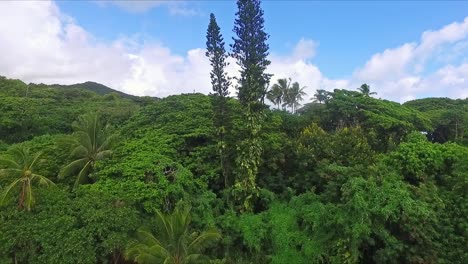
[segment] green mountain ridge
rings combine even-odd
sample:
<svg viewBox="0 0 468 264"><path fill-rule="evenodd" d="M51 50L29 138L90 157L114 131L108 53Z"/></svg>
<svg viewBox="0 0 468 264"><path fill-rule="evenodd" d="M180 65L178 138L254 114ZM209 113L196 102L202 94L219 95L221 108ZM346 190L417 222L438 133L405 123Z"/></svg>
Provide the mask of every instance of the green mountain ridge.
<svg viewBox="0 0 468 264"><path fill-rule="evenodd" d="M125 98L134 99L139 98L139 96L135 96L111 88L105 85L96 82L90 81L68 85L61 84L57 84L31 83L27 84L21 80L17 79L10 79L4 76L0 76L0 94L3 94L7 96L22 96L31 95L31 90L35 89L52 90L57 90L57 92L64 91L64 92L76 90L88 91L101 95L115 94Z"/></svg>
<svg viewBox="0 0 468 264"><path fill-rule="evenodd" d="M96 93L100 95L104 95L114 93L126 98L135 98L138 96L131 95L111 88L105 85L95 82L91 81L87 81L87 82L68 85L64 85L58 84L46 85L54 88L65 89L72 89L76 88L80 89L84 89L95 92Z"/></svg>

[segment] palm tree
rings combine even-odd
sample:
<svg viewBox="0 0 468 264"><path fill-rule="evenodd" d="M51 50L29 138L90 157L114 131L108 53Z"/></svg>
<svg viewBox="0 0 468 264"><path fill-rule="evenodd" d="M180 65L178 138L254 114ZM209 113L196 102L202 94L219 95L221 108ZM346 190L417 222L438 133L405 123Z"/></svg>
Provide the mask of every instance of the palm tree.
<svg viewBox="0 0 468 264"><path fill-rule="evenodd" d="M286 95L286 99L284 104L290 107L291 107L293 113L295 113L297 109L298 106L300 106L300 102L306 94L303 90L307 87L300 87L299 83L298 82L294 82L291 87L288 91Z"/></svg>
<svg viewBox="0 0 468 264"><path fill-rule="evenodd" d="M313 100L313 102L316 102L321 104L327 102L327 101L330 97L329 92L325 90L321 89L318 89L314 95Z"/></svg>
<svg viewBox="0 0 468 264"><path fill-rule="evenodd" d="M35 167L37 164L42 153L36 153L32 154L29 149L22 144L11 147L8 151L10 157L0 157L0 164L2 168L0 171L0 176L11 177L15 179L3 190L0 200L3 203L6 197L18 186L20 187L20 191L18 203L18 207L21 209L25 207L27 211L30 211L34 203L33 189L32 184L37 181L39 184L48 186L55 184L44 176L35 173Z"/></svg>
<svg viewBox="0 0 468 264"><path fill-rule="evenodd" d="M370 86L364 83L365 84L363 84L358 88L357 88L364 96L369 97L370 95L374 95L378 93L374 92L370 92Z"/></svg>
<svg viewBox="0 0 468 264"><path fill-rule="evenodd" d="M267 99L273 103L273 104L279 108L280 102L282 97L281 92L276 86L274 89L273 87L267 92L266 97Z"/></svg>
<svg viewBox="0 0 468 264"><path fill-rule="evenodd" d="M267 95L267 99L274 103L279 109L279 107L283 102L288 91L290 87L291 79L289 78L290 79L283 78L285 79L278 79L276 84L274 84L268 92Z"/></svg>
<svg viewBox="0 0 468 264"><path fill-rule="evenodd" d="M93 169L96 161L110 157L112 153L111 149L116 140L116 136L111 134L110 127L101 123L100 120L99 115L95 113L91 113L79 117L78 121L74 122L72 125L75 131L74 134L74 138L72 141L73 149L70 156L76 159L63 168L60 173L59 176L63 177L71 175L76 175L75 185L92 182L89 176Z"/></svg>
<svg viewBox="0 0 468 264"><path fill-rule="evenodd" d="M137 230L138 241L131 245L126 251L126 255L128 259L139 263L149 263L154 264L158 263L165 264L185 264L198 263L202 260L206 260L208 258L202 254L202 251L208 244L217 240L221 237L220 233L214 229L209 229L200 233L196 232L190 233L189 226L191 222L190 209L177 207L172 214L168 215L157 212L157 220L156 224L157 234L156 238L151 231L143 227Z"/></svg>

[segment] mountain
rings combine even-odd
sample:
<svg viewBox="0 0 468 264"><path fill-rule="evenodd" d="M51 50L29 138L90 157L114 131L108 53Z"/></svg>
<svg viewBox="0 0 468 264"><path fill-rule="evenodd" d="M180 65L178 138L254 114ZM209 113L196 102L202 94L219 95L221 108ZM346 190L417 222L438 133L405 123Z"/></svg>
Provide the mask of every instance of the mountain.
<svg viewBox="0 0 468 264"><path fill-rule="evenodd" d="M51 86L49 87L66 89L75 88L88 90L96 93L100 95L104 95L114 93L118 94L123 97L128 98L132 98L132 99L136 98L136 96L130 95L120 91L115 90L102 84L90 81L87 81L87 82L69 85L63 85L57 84L49 85Z"/></svg>

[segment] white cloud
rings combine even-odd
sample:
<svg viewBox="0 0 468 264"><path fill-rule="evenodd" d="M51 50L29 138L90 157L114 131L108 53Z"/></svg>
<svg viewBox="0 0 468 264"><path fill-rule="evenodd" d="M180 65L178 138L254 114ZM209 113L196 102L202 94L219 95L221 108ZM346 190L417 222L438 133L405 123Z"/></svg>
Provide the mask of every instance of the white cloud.
<svg viewBox="0 0 468 264"><path fill-rule="evenodd" d="M463 70L465 65L463 61L467 59L468 17L461 22L455 22L445 26L440 29L423 32L419 42L406 43L396 48L386 50L371 57L362 68L357 69L354 73L352 80L354 84L365 82L370 83L372 88L378 92L379 96L399 101L404 101L411 98L434 96L466 97L468 86L468 72ZM460 66L446 65L450 62L460 63ZM435 70L433 65L437 65Z"/></svg>
<svg viewBox="0 0 468 264"><path fill-rule="evenodd" d="M118 75L124 76L129 65L130 61L120 49L111 44L106 45L96 42L92 36L66 16L62 15L55 4L51 2L14 2L2 1L0 7L3 16L0 22L0 51L1 55L0 66L0 74L29 81L52 83L66 83L89 80L104 81L110 85L115 85L112 77Z"/></svg>
<svg viewBox="0 0 468 264"><path fill-rule="evenodd" d="M112 5L116 6L128 12L133 13L144 13L158 7L166 7L171 15L192 16L199 15L200 11L194 8L190 7L186 1L155 0L111 0L107 1L95 1L95 3L101 6L105 6Z"/></svg>
<svg viewBox="0 0 468 264"><path fill-rule="evenodd" d="M210 66L208 61L205 57L205 51L201 49L194 49L189 51L185 57L172 54L169 49L158 45L150 44L145 46L136 54L131 55L133 63L131 69L131 75L127 78L123 79L121 87L123 91L133 94L139 95L166 96L171 94L190 93L194 91L206 93L210 92L210 85L209 74Z"/></svg>
<svg viewBox="0 0 468 264"><path fill-rule="evenodd" d="M312 40L302 38L296 45L293 52L291 59L294 60L304 60L311 59L315 56L316 52L316 48L318 47L318 43Z"/></svg>
<svg viewBox="0 0 468 264"><path fill-rule="evenodd" d="M120 1L116 0L112 1L113 0L109 1L98 1L94 2L102 6L110 5L114 5L129 12L136 13L146 12L147 11L165 4L167 4L171 1L156 1L158 0L150 1L132 0Z"/></svg>
<svg viewBox="0 0 468 264"><path fill-rule="evenodd" d="M269 59L271 60L271 64L267 71L273 74L272 83L281 78L290 78L294 81L298 81L301 86L305 86L304 90L308 95L304 97L305 101L303 103L308 102L310 98L314 95L317 89L323 89L331 91L336 88L343 88L348 86L348 80L329 79L322 73L318 67L311 62L311 59L315 56L318 43L312 40L301 38L289 55L281 56L276 54L272 54Z"/></svg>
<svg viewBox="0 0 468 264"><path fill-rule="evenodd" d="M58 83L69 84L91 80L99 82L119 90L139 95L147 95L164 96L177 93L197 91L206 91L206 86L198 88L197 84L204 84L209 77L200 73L207 70L209 66L204 59L204 52L199 49L190 50L186 56L175 55L167 48L158 43L142 44L130 38L120 39L112 43L103 43L98 41L84 29L60 12L57 6L51 1L39 2L0 2L0 9L6 14L0 21L0 74L13 78L18 78L28 82Z"/></svg>
<svg viewBox="0 0 468 264"><path fill-rule="evenodd" d="M25 2L20 1L14 2L1 1L0 6L3 15L0 24L0 74L12 78L18 78L28 82L36 82L69 84L91 80L96 81L125 92L137 95L166 96L172 94L189 93L193 91L207 93L212 92L209 77L210 66L202 48L193 48L185 54L175 54L161 43L147 41L134 37L123 37L111 43L102 42L96 39L70 17L62 13L54 3L49 1ZM370 83L372 89L378 92L378 97L400 101L421 97L433 96L468 97L468 58L464 58L468 40L468 18L462 22L450 24L439 30L424 32L419 42L407 43L393 49L389 49L374 55L348 79L329 79L312 61L319 45L313 40L301 39L287 55L271 54L270 59L272 63L267 72L274 74L273 83L279 78L291 78L306 87L307 99L313 96L317 89L332 90L336 88L354 89L364 82ZM226 71L232 76L237 76L239 68L231 57ZM428 67L428 63L436 59L444 64L435 68ZM439 60L441 56L454 53L458 54L455 59ZM235 95L235 89L231 88L231 95ZM434 52L441 49L446 52Z"/></svg>
<svg viewBox="0 0 468 264"><path fill-rule="evenodd" d="M96 81L131 94L140 95L165 96L172 94L195 92L209 93L211 89L209 77L210 66L203 49L198 48L190 50L184 55L173 54L170 49L159 43L147 43L130 38L123 38L111 43L103 43L98 41L84 29L62 13L53 2L37 2L33 3L17 2L1 2L0 6L10 17L0 20L0 49L3 57L0 63L0 73L9 77L17 78L30 82L59 83L68 84L90 80ZM302 38L288 56L271 56L272 63L269 72L275 74L274 80L284 77L290 77L306 86L309 96L324 85L329 85L331 81L325 78L316 66L307 61L315 55L316 42ZM230 58L227 70L230 76L236 76L239 69L234 60ZM231 88L231 94L235 96L235 89Z"/></svg>
<svg viewBox="0 0 468 264"><path fill-rule="evenodd" d="M370 60L367 61L363 68L359 69L355 74L358 79L365 79L371 81L379 80L387 78L399 78L405 74L408 63L413 59L414 54L415 43L408 43L394 49L386 49L384 52L373 55Z"/></svg>

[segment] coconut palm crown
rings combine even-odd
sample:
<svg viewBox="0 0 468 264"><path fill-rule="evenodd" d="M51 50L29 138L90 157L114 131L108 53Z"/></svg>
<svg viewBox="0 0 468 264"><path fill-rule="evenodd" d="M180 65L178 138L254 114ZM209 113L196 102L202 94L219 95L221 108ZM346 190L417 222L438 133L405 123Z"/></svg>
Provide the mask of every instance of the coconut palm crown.
<svg viewBox="0 0 468 264"><path fill-rule="evenodd" d="M112 148L116 141L116 135L111 134L111 129L108 125L104 125L100 120L99 114L91 113L79 117L77 121L72 124L74 131L74 136L71 142L72 147L71 156L74 160L64 167L58 176L62 177L76 175L75 185L93 182L89 175L94 168L95 162L110 157L112 153Z"/></svg>
<svg viewBox="0 0 468 264"><path fill-rule="evenodd" d="M8 151L9 156L1 157L0 160L0 177L6 177L11 178L12 182L5 187L0 197L0 202L2 203L7 199L8 195L17 190L19 190L18 206L21 209L25 208L29 212L35 203L35 199L33 195L33 184L36 183L47 186L54 185L52 181L45 177L36 173L36 168L39 162L42 152L33 153L23 144L12 146Z"/></svg>
<svg viewBox="0 0 468 264"><path fill-rule="evenodd" d="M220 233L215 229L208 229L200 233L190 231L191 216L189 208L183 208L177 207L172 214L167 215L157 211L156 232L153 234L148 228L142 227L138 229L137 234L138 241L130 245L126 252L127 259L143 264L154 264L158 263L165 264L181 264L204 263L209 262L206 256L202 254L202 250L208 245L221 237Z"/></svg>

